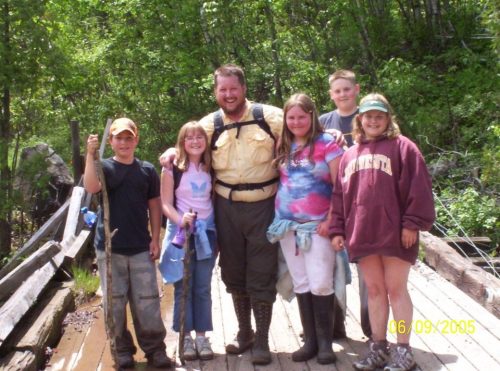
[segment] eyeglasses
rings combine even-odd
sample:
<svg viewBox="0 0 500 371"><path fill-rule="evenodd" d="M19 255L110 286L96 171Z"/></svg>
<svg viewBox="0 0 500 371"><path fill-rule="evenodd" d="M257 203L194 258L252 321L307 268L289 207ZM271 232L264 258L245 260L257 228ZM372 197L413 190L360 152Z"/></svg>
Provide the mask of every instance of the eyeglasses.
<svg viewBox="0 0 500 371"><path fill-rule="evenodd" d="M196 136L186 136L185 138L185 142L192 142L196 140L199 141L203 141L205 140L204 136L200 135Z"/></svg>

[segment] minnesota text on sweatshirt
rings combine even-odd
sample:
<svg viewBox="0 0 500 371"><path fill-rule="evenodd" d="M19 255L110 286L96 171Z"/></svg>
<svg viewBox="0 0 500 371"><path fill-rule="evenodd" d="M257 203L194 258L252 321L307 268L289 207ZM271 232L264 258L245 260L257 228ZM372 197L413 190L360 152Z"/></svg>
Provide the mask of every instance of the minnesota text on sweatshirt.
<svg viewBox="0 0 500 371"><path fill-rule="evenodd" d="M372 254L398 257L411 263L415 262L418 252L418 240L409 250L403 247L401 241L402 227L414 230L430 230L435 219L435 214L431 181L422 155L416 145L406 137L400 135L394 139L381 138L377 140L358 144L350 148L344 155L341 160L333 197L334 205L330 236L341 235L345 237L351 262Z"/></svg>

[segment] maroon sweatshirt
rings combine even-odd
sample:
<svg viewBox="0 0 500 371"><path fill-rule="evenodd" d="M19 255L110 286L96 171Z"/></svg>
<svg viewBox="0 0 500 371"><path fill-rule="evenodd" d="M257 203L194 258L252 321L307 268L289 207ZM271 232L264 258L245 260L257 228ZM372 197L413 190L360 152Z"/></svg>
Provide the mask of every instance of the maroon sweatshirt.
<svg viewBox="0 0 500 371"><path fill-rule="evenodd" d="M435 219L435 213L431 181L422 155L416 145L406 137L400 135L394 139L381 138L375 141L358 144L348 149L341 159L333 196L333 215L330 230L330 236L341 235L345 237L351 262L356 262L361 258L373 254L398 257L413 264L416 260L418 252L418 240L409 250L403 247L401 241L402 227L414 230L430 230Z"/></svg>

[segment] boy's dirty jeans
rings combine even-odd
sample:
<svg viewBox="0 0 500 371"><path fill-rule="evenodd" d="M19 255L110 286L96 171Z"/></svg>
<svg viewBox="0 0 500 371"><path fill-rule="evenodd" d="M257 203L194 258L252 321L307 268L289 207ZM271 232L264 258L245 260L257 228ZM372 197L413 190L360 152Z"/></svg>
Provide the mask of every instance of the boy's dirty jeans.
<svg viewBox="0 0 500 371"><path fill-rule="evenodd" d="M129 256L112 253L111 258L112 263L113 307L113 314L115 325L116 346L118 354L135 354L136 348L133 343L132 337L126 326L127 322L126 313L126 305L129 301L135 331L138 343L148 358L158 351L165 352L166 347L164 342L166 331L161 316L158 286L156 276L156 266L150 258L149 251ZM105 252L96 249L97 263L102 285L104 309L106 307L106 275Z"/></svg>

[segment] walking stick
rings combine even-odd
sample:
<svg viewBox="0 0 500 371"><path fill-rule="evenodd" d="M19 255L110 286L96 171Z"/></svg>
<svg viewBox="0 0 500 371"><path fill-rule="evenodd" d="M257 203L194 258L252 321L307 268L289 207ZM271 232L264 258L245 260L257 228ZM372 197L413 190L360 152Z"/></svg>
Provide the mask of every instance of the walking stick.
<svg viewBox="0 0 500 371"><path fill-rule="evenodd" d="M105 259L106 273L105 277L106 287L105 293L106 297L106 304L104 309L105 317L105 325L106 331L110 344L110 349L113 361L115 365L118 365L118 360L115 335L115 327L113 315L112 286L111 244L111 239L116 230L111 233L109 222L110 218L109 205L109 200L106 185L105 177L102 169L102 165L100 159L100 154L96 151L94 158L95 167L99 181L101 185L102 198L103 220L105 239Z"/></svg>
<svg viewBox="0 0 500 371"><path fill-rule="evenodd" d="M182 294L181 298L180 317L179 337L178 342L178 352L181 365L185 365L184 350L185 324L186 308L189 286L190 275L189 270L190 260L192 252L189 245L190 244L191 230L194 230L194 224L196 221L196 215L193 221L193 226L191 229L187 223L184 227L185 239L183 247L184 253L183 265Z"/></svg>

